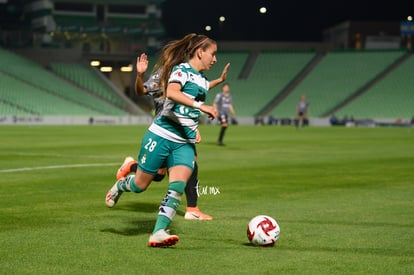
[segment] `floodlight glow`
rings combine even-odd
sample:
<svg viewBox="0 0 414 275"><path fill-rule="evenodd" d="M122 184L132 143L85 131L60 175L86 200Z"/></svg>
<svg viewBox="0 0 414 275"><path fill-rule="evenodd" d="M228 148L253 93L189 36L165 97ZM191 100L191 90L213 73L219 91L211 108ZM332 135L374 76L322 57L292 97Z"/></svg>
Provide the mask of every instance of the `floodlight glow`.
<svg viewBox="0 0 414 275"><path fill-rule="evenodd" d="M90 63L90 65L96 67L100 65L100 61L96 60L92 60Z"/></svg>
<svg viewBox="0 0 414 275"><path fill-rule="evenodd" d="M127 65L129 66L122 66L120 69L121 72L131 72L133 71L133 67L132 64Z"/></svg>
<svg viewBox="0 0 414 275"><path fill-rule="evenodd" d="M112 67L108 66L104 66L100 68L100 71L103 72L112 72Z"/></svg>
<svg viewBox="0 0 414 275"><path fill-rule="evenodd" d="M266 7L261 7L259 10L259 12L263 14L267 12L267 11Z"/></svg>

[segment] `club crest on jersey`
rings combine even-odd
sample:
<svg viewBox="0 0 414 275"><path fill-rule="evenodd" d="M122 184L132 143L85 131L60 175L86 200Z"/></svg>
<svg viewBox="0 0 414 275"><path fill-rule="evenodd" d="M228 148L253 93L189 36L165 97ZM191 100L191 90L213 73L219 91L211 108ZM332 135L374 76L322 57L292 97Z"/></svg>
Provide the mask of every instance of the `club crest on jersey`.
<svg viewBox="0 0 414 275"><path fill-rule="evenodd" d="M189 74L190 80L194 82L194 74L191 73Z"/></svg>
<svg viewBox="0 0 414 275"><path fill-rule="evenodd" d="M146 161L146 154L144 154L141 159L141 163L145 163Z"/></svg>
<svg viewBox="0 0 414 275"><path fill-rule="evenodd" d="M180 71L176 71L175 74L176 75L179 77L182 77L182 72Z"/></svg>

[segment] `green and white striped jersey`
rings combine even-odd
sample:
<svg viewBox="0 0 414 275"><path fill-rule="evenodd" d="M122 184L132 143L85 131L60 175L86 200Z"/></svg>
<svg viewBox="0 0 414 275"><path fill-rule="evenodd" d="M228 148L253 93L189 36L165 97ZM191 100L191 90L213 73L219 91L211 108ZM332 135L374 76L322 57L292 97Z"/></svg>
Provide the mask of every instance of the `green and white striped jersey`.
<svg viewBox="0 0 414 275"><path fill-rule="evenodd" d="M196 134L196 130L198 126L199 119L202 114L200 110L171 101L167 98L164 103L163 109L158 117L153 122L149 129L152 132L170 141L181 143L195 143ZM205 76L191 67L189 63L181 63L173 68L173 69L168 82L171 83L173 82L181 84L181 91L188 97L197 101L204 102L206 98L209 87L209 82Z"/></svg>

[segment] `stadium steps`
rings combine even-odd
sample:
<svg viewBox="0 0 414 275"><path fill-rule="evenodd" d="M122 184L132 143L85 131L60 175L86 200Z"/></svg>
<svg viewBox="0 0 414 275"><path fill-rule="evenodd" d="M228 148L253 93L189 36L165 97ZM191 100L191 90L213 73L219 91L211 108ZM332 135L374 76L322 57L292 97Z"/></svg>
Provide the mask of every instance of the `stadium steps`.
<svg viewBox="0 0 414 275"><path fill-rule="evenodd" d="M308 64L303 67L303 69L299 71L297 75L292 81L288 82L286 86L271 100L270 100L268 104L255 115L257 117L261 117L267 115L272 110L289 95L292 90L299 84L301 80L305 78L317 65L323 57L323 54L315 54Z"/></svg>
<svg viewBox="0 0 414 275"><path fill-rule="evenodd" d="M52 95L23 81L16 80L16 77L8 75L3 72L0 72L0 97L1 101L8 104L7 108L0 110L1 113L9 115L13 115L22 114L22 110L28 114L43 115L98 115L102 113L96 111L92 111L88 108L75 103L69 102L61 97ZM13 113L17 108L18 112ZM6 107L5 103L2 107ZM11 106L15 108L10 108Z"/></svg>
<svg viewBox="0 0 414 275"><path fill-rule="evenodd" d="M90 67L81 64L73 63L51 63L50 66L54 72L71 81L76 85L80 87L89 91L102 99L123 109L127 108L126 107L126 103L118 96L106 85L102 81Z"/></svg>
<svg viewBox="0 0 414 275"><path fill-rule="evenodd" d="M61 79L38 64L20 56L0 48L0 58L4 64L4 67L0 68L0 71L9 76L13 77L15 81L25 83L32 87L52 95L63 99L72 104L76 104L88 109L89 109L91 114L110 115L126 115L128 113L121 109L101 100L96 97L89 94L68 82Z"/></svg>
<svg viewBox="0 0 414 275"><path fill-rule="evenodd" d="M315 55L315 51L261 51L247 79L238 79L232 86L234 105L238 116L254 116L262 110L273 99L283 92L284 88L302 71Z"/></svg>
<svg viewBox="0 0 414 275"><path fill-rule="evenodd" d="M310 116L315 117L321 117L334 107L343 102L372 79L392 64L406 52L398 50L390 51L371 50L357 51L339 51L328 52L322 60L318 64L292 91L283 101L272 110L271 114L275 117L295 117L295 108L301 96L305 94L310 104Z"/></svg>
<svg viewBox="0 0 414 275"><path fill-rule="evenodd" d="M28 109L23 106L18 105L8 100L1 98L0 99L0 115L38 115L40 114Z"/></svg>
<svg viewBox="0 0 414 275"><path fill-rule="evenodd" d="M338 110L342 109L353 101L358 100L358 96L359 97L369 90L379 82L383 79L390 75L393 71L409 58L411 55L408 51L407 53L403 55L399 58L392 64L388 67L386 68L376 76L365 84L364 86L359 89L353 94L352 94L346 99L345 100L322 115L322 117L326 117L337 112ZM370 105L366 106L367 107Z"/></svg>
<svg viewBox="0 0 414 275"><path fill-rule="evenodd" d="M276 97L297 75L315 56L315 52L310 50L290 51L279 51L265 50L260 51L258 55L253 55L247 51L227 51L218 53L218 62L211 70L206 73L209 79L213 79L220 75L222 69L227 62L232 62L227 76L227 81L231 86L231 90L233 97L233 103L238 117L249 117L254 116L268 104L270 100ZM213 101L214 96L209 96L207 101L208 103Z"/></svg>
<svg viewBox="0 0 414 275"><path fill-rule="evenodd" d="M407 52L403 57L396 61L385 73L386 77L378 79L366 90L353 100L341 108L335 113L338 117L351 116L358 119L373 118L397 119L401 118L409 119L414 117L414 113L413 109L414 103L414 92L413 94L414 80L413 76L414 68L414 56L412 52Z"/></svg>
<svg viewBox="0 0 414 275"><path fill-rule="evenodd" d="M238 78L239 79L247 79L251 73L258 58L260 53L259 51L254 51L250 53L248 58Z"/></svg>
<svg viewBox="0 0 414 275"><path fill-rule="evenodd" d="M36 92L27 94L29 100L32 98L34 101L23 100L25 97L21 98L21 103L27 103L26 107L30 109L36 108L40 115L52 114L49 108L42 108L42 106L50 104L56 104L55 97L60 98L67 105L62 107L60 114L69 115L119 115L122 113L109 110L105 111L105 106L93 107L94 102L88 98L83 102L81 101L86 97L78 99L73 98L72 89L63 89L64 93L66 91L68 96L64 95L66 94L55 92L59 89L46 88L38 84L42 82L34 83L26 80L26 78L18 77L15 75L0 70L4 74L12 78L15 83L19 83L20 86L16 86L14 90L16 94L21 88L24 92L25 90ZM38 102L40 110L33 106L30 102ZM33 99L39 97L43 97L41 102ZM46 77L43 81L49 81ZM47 98L43 95L49 96ZM83 110L80 112L77 110Z"/></svg>

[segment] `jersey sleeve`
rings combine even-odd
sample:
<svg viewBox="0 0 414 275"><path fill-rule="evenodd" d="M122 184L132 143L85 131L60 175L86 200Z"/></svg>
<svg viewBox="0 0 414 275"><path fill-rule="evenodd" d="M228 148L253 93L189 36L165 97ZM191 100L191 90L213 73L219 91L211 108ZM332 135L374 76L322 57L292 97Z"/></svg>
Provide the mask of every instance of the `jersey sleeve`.
<svg viewBox="0 0 414 275"><path fill-rule="evenodd" d="M187 70L182 66L178 65L174 67L169 78L168 83L173 83L171 82L180 83L182 87L183 86L184 86L187 81L188 77Z"/></svg>

